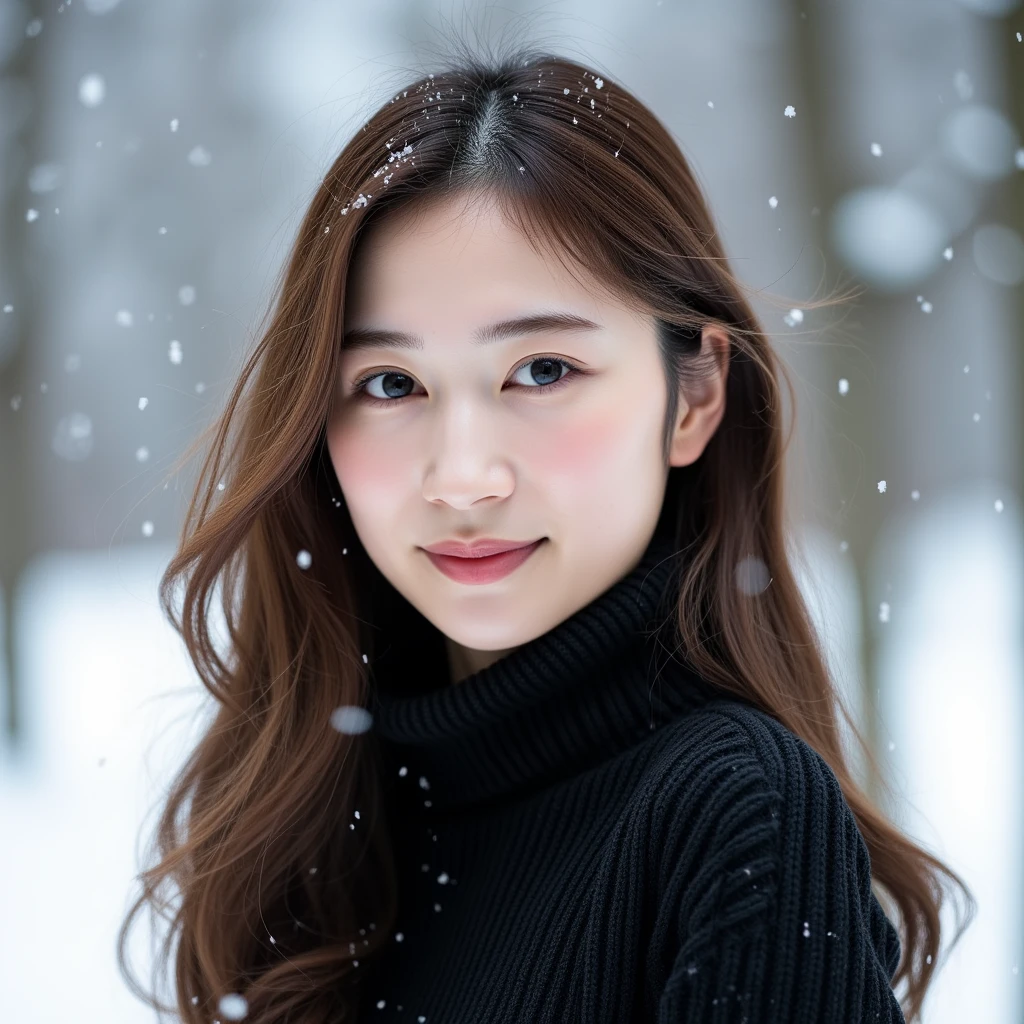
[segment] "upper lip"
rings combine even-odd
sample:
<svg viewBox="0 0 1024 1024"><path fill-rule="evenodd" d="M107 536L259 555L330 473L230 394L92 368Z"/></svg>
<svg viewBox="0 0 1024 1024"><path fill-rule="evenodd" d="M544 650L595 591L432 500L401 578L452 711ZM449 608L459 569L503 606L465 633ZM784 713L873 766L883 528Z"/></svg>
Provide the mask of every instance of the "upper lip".
<svg viewBox="0 0 1024 1024"><path fill-rule="evenodd" d="M530 546L543 537L535 540L519 541L485 537L474 540L471 544L454 540L448 540L425 546L424 550L437 554L468 558L478 558Z"/></svg>

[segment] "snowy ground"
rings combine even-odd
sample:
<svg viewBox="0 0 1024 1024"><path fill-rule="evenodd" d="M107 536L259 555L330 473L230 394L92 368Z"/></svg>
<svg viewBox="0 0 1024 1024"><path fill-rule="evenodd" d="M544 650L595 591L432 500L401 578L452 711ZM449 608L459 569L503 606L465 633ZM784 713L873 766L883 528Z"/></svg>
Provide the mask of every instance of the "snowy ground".
<svg viewBox="0 0 1024 1024"><path fill-rule="evenodd" d="M26 747L22 760L5 756L0 787L2 917L6 923L0 938L0 982L5 1020L42 1023L117 1024L155 1019L126 989L115 966L115 935L133 892L140 851L150 832L141 828L183 754L191 730L203 712L203 695L177 638L163 619L155 601L156 580L170 552L162 548L137 547L78 554L53 553L35 565L22 598L20 630L26 642L24 656ZM143 915L133 948L143 978L148 970L147 917Z"/></svg>

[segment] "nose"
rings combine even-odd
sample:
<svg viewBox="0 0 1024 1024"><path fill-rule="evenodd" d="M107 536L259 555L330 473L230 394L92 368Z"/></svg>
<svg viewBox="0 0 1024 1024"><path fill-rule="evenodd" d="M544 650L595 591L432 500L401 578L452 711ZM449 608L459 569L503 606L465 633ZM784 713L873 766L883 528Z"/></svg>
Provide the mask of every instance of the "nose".
<svg viewBox="0 0 1024 1024"><path fill-rule="evenodd" d="M448 469L439 467L430 473L424 483L423 493L426 500L432 503L442 502L454 508L465 509L487 500L496 501L505 499L512 493L513 487L511 473L497 463L488 468L481 467L480 472L464 466Z"/></svg>
<svg viewBox="0 0 1024 1024"><path fill-rule="evenodd" d="M423 494L426 500L432 503L443 502L454 508L465 509L488 499L495 501L507 498L514 490L514 473L500 444L496 443L493 432L465 421L465 416L463 423L442 429L442 436L435 451L432 464L424 479Z"/></svg>

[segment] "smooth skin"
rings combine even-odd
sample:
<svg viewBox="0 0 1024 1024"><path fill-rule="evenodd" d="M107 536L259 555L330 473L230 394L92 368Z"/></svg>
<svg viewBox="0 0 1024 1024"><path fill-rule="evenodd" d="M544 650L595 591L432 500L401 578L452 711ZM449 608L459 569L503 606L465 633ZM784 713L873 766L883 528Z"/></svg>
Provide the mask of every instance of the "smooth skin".
<svg viewBox="0 0 1024 1024"><path fill-rule="evenodd" d="M668 466L662 461L661 432L668 399L653 318L634 311L578 271L570 273L553 254L537 254L486 195L470 194L395 211L369 227L358 243L347 282L343 333L364 329L405 332L422 338L422 347L349 348L344 344L327 433L329 453L358 537L383 576L445 637L452 683L457 683L567 620L635 568L652 538L662 506L670 467L688 465L700 456L724 415L729 336L717 325L705 326L701 346L715 351L720 371L696 395L681 393ZM438 570L420 547L448 539L470 541L481 535L524 542L547 538L526 562L498 582L482 585L456 583ZM593 320L598 329L550 329L478 345L471 340L476 329L502 320L554 310ZM355 382L371 371L404 376L372 379L355 392ZM557 356L580 369L540 362Z"/></svg>

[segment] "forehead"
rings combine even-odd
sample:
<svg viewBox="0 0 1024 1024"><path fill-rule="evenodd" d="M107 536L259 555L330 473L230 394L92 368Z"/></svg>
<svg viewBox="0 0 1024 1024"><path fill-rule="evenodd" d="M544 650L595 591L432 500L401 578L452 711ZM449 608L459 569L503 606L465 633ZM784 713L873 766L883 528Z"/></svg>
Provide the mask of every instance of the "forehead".
<svg viewBox="0 0 1024 1024"><path fill-rule="evenodd" d="M422 319L423 315L464 312L472 319L499 304L510 311L525 304L569 303L582 314L595 313L616 300L589 278L585 270L575 267L570 271L546 243L525 238L518 227L508 222L495 201L485 196L464 196L411 204L386 214L367 227L354 252L346 290L345 326L361 326L386 314L389 320L409 314Z"/></svg>

